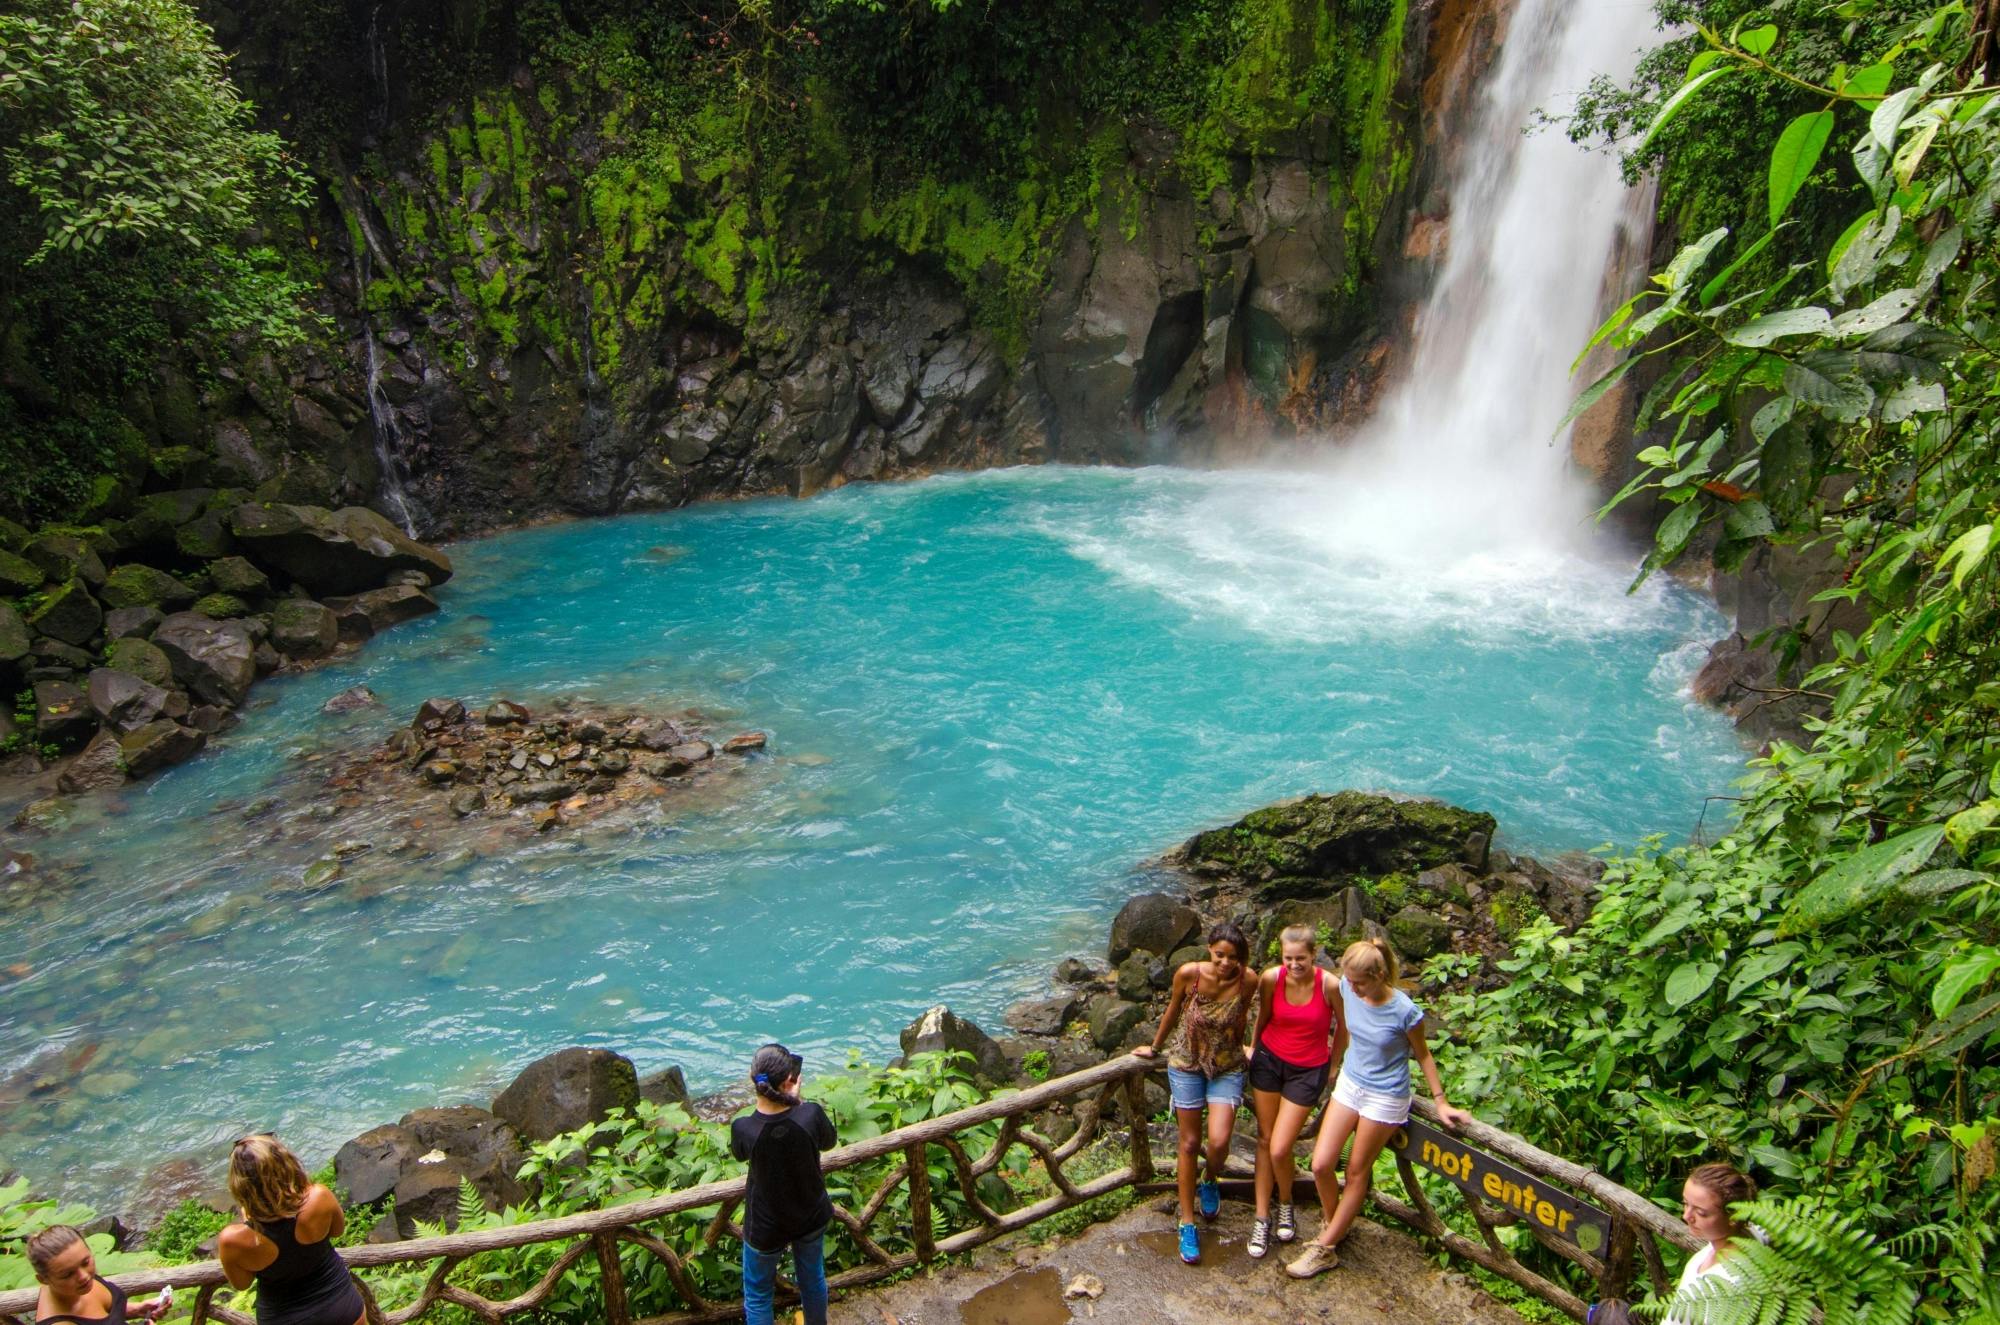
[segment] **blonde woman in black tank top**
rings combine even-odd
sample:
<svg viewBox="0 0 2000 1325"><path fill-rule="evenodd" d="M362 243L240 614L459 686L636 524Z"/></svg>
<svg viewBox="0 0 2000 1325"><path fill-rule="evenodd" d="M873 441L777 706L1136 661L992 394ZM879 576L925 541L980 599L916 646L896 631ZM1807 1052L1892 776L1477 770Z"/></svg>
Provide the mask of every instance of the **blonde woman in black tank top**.
<svg viewBox="0 0 2000 1325"><path fill-rule="evenodd" d="M242 1210L243 1222L228 1225L218 1237L217 1257L230 1284L239 1289L257 1283L256 1325L363 1325L365 1305L332 1241L345 1230L345 1217L337 1199L326 1187L311 1182L295 1155L272 1135L243 1137L232 1150L228 1187Z"/></svg>

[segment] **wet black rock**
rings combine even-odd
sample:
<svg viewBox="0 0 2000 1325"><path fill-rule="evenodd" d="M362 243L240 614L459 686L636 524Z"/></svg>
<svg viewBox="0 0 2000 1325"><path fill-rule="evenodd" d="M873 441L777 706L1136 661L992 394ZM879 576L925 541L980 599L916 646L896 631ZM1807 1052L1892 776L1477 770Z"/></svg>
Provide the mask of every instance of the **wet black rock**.
<svg viewBox="0 0 2000 1325"><path fill-rule="evenodd" d="M80 737L96 724L84 692L66 681L36 681L32 688L35 728L39 740L60 742Z"/></svg>
<svg viewBox="0 0 2000 1325"><path fill-rule="evenodd" d="M965 1053L973 1058L977 1075L992 1081L1004 1080L1008 1073L1005 1056L997 1043L975 1024L957 1015L942 1003L927 1010L901 1032L899 1039L905 1058L922 1053L948 1051Z"/></svg>
<svg viewBox="0 0 2000 1325"><path fill-rule="evenodd" d="M47 591L39 604L26 617L27 624L36 631L72 645L84 646L99 632L103 617L103 609L80 580L70 580L55 586Z"/></svg>
<svg viewBox="0 0 2000 1325"><path fill-rule="evenodd" d="M374 692L363 684L349 688L332 697L322 705L321 712L328 714L343 714L377 706L381 703Z"/></svg>
<svg viewBox="0 0 2000 1325"><path fill-rule="evenodd" d="M1009 1007L1003 1015L1003 1020L1008 1027L1024 1034L1050 1036L1059 1035L1075 1017L1083 1004L1083 996L1073 991L1054 997L1019 1001Z"/></svg>
<svg viewBox="0 0 2000 1325"><path fill-rule="evenodd" d="M106 613L103 624L104 636L111 641L149 637L164 619L164 615L158 607L147 604L114 608Z"/></svg>
<svg viewBox="0 0 2000 1325"><path fill-rule="evenodd" d="M451 578L453 565L445 554L415 541L377 513L357 506L333 510L313 506L275 504L268 506L244 504L231 513L230 528L238 541L263 561L278 568L315 594L356 594L383 585L393 570L423 571L434 585Z"/></svg>
<svg viewBox="0 0 2000 1325"><path fill-rule="evenodd" d="M177 680L200 699L229 708L239 707L256 677L255 644L247 627L240 620L217 621L188 611L167 617L154 634L152 641L167 656Z"/></svg>
<svg viewBox="0 0 2000 1325"><path fill-rule="evenodd" d="M57 780L57 789L66 794L76 794L121 785L126 779L125 765L118 740L111 732L100 730L80 754L64 770Z"/></svg>
<svg viewBox="0 0 2000 1325"><path fill-rule="evenodd" d="M336 618L340 639L358 643L401 623L434 613L439 609L436 600L423 590L411 585L395 585L344 597L330 597L324 601Z"/></svg>
<svg viewBox="0 0 2000 1325"><path fill-rule="evenodd" d="M640 1098L656 1105L678 1104L684 1108L690 1104L690 1098L683 1070L677 1064L652 1073L640 1079L638 1083Z"/></svg>
<svg viewBox="0 0 2000 1325"><path fill-rule="evenodd" d="M1145 1019L1146 1009L1143 1004L1123 999L1114 994L1101 994L1092 998L1087 1008L1086 1015L1092 1042L1102 1051L1111 1052L1121 1047L1128 1036Z"/></svg>
<svg viewBox="0 0 2000 1325"><path fill-rule="evenodd" d="M493 1102L493 1112L513 1125L517 1132L529 1142L540 1142L603 1121L612 1107L630 1108L639 1099L637 1076L630 1060L609 1050L569 1047L531 1063Z"/></svg>
<svg viewBox="0 0 2000 1325"><path fill-rule="evenodd" d="M283 599L271 610L271 643L284 654L297 659L316 659L332 653L340 638L339 621L331 609L312 599Z"/></svg>
<svg viewBox="0 0 2000 1325"><path fill-rule="evenodd" d="M205 747L209 734L200 727L181 724L170 719L162 718L139 727L121 738L119 742L127 771L136 778L188 759Z"/></svg>
<svg viewBox="0 0 2000 1325"><path fill-rule="evenodd" d="M168 700L168 690L129 672L110 668L97 668L90 671L86 691L90 707L104 726L118 733L128 732L158 718Z"/></svg>
<svg viewBox="0 0 2000 1325"><path fill-rule="evenodd" d="M1129 899L1112 922L1107 955L1114 965L1121 962L1137 948L1157 954L1172 952L1196 936L1201 918L1192 908L1175 898L1163 893L1145 893Z"/></svg>

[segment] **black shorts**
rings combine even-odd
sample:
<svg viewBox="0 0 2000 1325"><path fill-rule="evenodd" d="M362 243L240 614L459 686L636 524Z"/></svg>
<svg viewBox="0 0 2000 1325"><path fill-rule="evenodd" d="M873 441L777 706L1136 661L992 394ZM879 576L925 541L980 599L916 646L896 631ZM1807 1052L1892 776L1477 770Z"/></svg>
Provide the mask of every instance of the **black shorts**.
<svg viewBox="0 0 2000 1325"><path fill-rule="evenodd" d="M1248 1069L1249 1082L1253 1090L1280 1093L1286 1100L1307 1108L1314 1106L1325 1089L1329 1078L1331 1064L1330 1060L1315 1067L1300 1067L1278 1057L1260 1043L1252 1055Z"/></svg>

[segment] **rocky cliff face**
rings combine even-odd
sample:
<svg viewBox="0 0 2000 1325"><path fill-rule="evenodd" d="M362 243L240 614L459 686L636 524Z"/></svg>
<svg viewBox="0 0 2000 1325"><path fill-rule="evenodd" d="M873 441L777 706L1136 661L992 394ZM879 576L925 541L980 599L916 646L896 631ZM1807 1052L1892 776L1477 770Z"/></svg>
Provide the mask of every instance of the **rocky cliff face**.
<svg viewBox="0 0 2000 1325"><path fill-rule="evenodd" d="M1057 460L1120 463L1213 458L1247 437L1325 421L1328 402L1363 403L1443 222L1421 206L1467 76L1491 47L1505 0L1397 2L1370 36L1340 0L1274 0L1251 78L1259 118L1201 145L1150 122L1082 125L1093 163L1087 186L1040 205L1034 234L1009 240L950 189L884 209L843 176L870 163L830 143L820 177L751 187L695 147L665 148L661 111L589 61L551 58L512 6L465 3L362 7L315 0L308 14L223 2L206 7L244 80L281 123L319 116L321 201L296 238L323 274L327 332L311 351L284 358L249 350L173 416L196 469L291 500L364 501L424 535L465 532L543 517L664 507L712 496L791 492L945 468ZM1296 89L1345 69L1337 114ZM1022 297L997 312L987 294L995 272ZM319 36L302 51L287 43L308 23Z"/></svg>

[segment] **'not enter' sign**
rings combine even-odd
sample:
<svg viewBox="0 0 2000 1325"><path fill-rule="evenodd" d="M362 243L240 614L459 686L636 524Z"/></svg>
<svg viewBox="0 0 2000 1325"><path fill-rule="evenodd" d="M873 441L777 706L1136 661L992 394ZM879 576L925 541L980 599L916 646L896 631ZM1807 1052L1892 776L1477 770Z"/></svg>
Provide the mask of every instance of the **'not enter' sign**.
<svg viewBox="0 0 2000 1325"><path fill-rule="evenodd" d="M1612 1219L1607 1212L1582 1202L1424 1122L1412 1117L1388 1144L1398 1156L1444 1176L1467 1193L1514 1212L1538 1228L1589 1253L1601 1255L1609 1240Z"/></svg>

